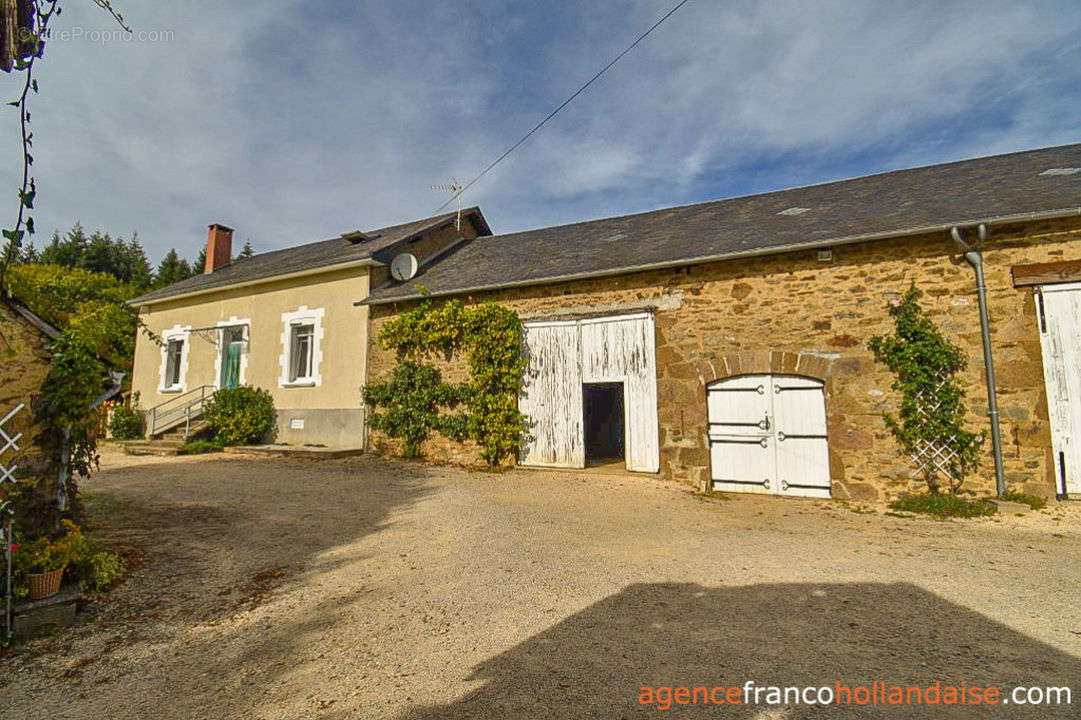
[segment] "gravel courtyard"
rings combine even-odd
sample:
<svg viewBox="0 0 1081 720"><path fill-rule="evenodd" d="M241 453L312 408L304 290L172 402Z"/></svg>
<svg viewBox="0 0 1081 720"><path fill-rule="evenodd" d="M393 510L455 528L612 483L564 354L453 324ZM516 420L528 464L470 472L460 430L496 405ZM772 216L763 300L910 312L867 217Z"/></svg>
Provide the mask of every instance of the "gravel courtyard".
<svg viewBox="0 0 1081 720"><path fill-rule="evenodd" d="M745 496L709 500L653 479L525 471L487 474L365 457L323 462L245 457L131 458L109 451L101 472L84 485L98 538L142 549L146 559L118 589L82 614L78 627L8 653L0 661L0 718L183 719L236 718L614 718L669 714L739 718L868 717L1081 717L1081 507L1054 505L1045 512L963 522L897 518L829 502ZM1073 686L1072 708L770 708L750 706L648 708L637 705L640 685L741 685L749 679L760 685L915 684Z"/></svg>

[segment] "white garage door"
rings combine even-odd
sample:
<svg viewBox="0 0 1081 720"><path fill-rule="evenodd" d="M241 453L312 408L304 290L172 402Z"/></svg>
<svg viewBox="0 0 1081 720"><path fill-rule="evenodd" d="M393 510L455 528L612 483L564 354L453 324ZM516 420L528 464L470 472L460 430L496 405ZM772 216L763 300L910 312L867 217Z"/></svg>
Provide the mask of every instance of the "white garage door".
<svg viewBox="0 0 1081 720"><path fill-rule="evenodd" d="M1041 344L1052 439L1057 491L1060 496L1081 494L1081 284L1072 283L1042 287L1036 298L1039 315Z"/></svg>
<svg viewBox="0 0 1081 720"><path fill-rule="evenodd" d="M764 374L739 376L714 383L707 387L711 472L714 490L817 497L830 497L830 477L823 382L798 376Z"/></svg>

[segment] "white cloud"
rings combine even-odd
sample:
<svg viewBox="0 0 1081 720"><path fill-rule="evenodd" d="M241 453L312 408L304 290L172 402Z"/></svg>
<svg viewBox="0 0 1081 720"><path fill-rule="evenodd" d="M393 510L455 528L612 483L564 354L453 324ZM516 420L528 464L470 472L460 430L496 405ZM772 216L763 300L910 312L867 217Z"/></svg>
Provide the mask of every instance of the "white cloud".
<svg viewBox="0 0 1081 720"><path fill-rule="evenodd" d="M42 95L35 100L36 168L41 194L37 219L42 232L82 223L126 235L136 228L156 259L173 245L194 256L210 221L228 222L263 250L428 214L445 198L427 188L450 178L469 179L670 6L669 0L645 0L623 5L561 2L509 7L493 1L464 5L428 2L200 2L132 5L125 14L139 30L172 30L172 42L147 43L53 42L41 67ZM850 167L859 172L1081 140L1076 106L1081 99L1081 10L1074 3L954 2L690 3L481 183L465 199L480 203L499 231L729 195L763 185L801 184ZM0 188L17 185L17 141L13 112L0 116ZM57 27L108 28L110 21L89 3L71 2ZM768 178L747 169L769 166Z"/></svg>

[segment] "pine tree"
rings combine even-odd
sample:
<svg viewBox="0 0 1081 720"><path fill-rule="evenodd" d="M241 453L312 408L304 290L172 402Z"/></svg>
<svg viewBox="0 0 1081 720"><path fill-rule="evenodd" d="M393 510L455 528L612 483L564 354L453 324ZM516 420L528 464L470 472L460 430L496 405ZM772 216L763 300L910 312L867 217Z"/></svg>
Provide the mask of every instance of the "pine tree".
<svg viewBox="0 0 1081 720"><path fill-rule="evenodd" d="M175 249L170 249L159 264L154 281L154 287L158 288L167 286L190 277L194 274L191 267L187 261L179 257Z"/></svg>
<svg viewBox="0 0 1081 720"><path fill-rule="evenodd" d="M234 260L243 260L251 257L255 254L250 240L246 240L239 255Z"/></svg>
<svg viewBox="0 0 1081 720"><path fill-rule="evenodd" d="M30 242L24 244L21 250L19 261L24 264L37 263L40 261L40 254L31 240Z"/></svg>
<svg viewBox="0 0 1081 720"><path fill-rule="evenodd" d="M31 259L23 262L38 262L72 268L79 268L112 276L122 283L131 284L137 289L144 289L150 284L152 269L136 233L129 242L120 237L114 238L105 232L97 231L88 237L78 222L63 238L55 232L50 242L40 254L35 251Z"/></svg>

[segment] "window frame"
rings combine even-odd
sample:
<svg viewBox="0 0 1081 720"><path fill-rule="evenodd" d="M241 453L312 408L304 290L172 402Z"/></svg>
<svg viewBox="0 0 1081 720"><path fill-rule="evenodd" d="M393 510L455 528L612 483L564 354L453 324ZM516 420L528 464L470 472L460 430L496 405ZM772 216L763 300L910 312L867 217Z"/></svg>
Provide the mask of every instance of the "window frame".
<svg viewBox="0 0 1081 720"><path fill-rule="evenodd" d="M190 346L190 326L182 326L178 325L162 332L161 337L162 342L158 392L167 394L176 393L182 393L186 391L186 378L189 364ZM180 350L174 369L177 382L166 382L171 379L169 375L170 365L170 352L175 342L180 344Z"/></svg>
<svg viewBox="0 0 1081 720"><path fill-rule="evenodd" d="M281 317L283 325L281 336L282 350L280 357L280 368L279 387L286 388L319 387L322 383L320 368L322 361L322 341L324 336L323 319L325 315L325 309L302 306L295 311L283 313ZM309 374L292 378L294 337L296 329L311 325L311 331L308 354Z"/></svg>
<svg viewBox="0 0 1081 720"><path fill-rule="evenodd" d="M301 384L313 381L313 351L315 328L314 324L301 321L294 321L290 327L290 358L288 378L291 383ZM300 348L303 343L305 345L303 361L300 356ZM304 366L304 372L300 372L300 366Z"/></svg>
<svg viewBox="0 0 1081 720"><path fill-rule="evenodd" d="M225 337L228 331L240 329L242 337L242 346L237 385L241 386L246 384L246 376L248 364L248 356L250 348L251 326L251 320L247 318L242 319L232 316L227 320L218 322L217 326L222 329L218 330L217 347L214 374L214 386L216 390L221 388L221 378L226 348Z"/></svg>

